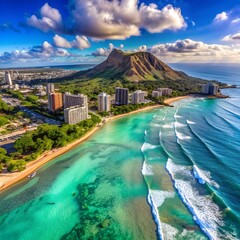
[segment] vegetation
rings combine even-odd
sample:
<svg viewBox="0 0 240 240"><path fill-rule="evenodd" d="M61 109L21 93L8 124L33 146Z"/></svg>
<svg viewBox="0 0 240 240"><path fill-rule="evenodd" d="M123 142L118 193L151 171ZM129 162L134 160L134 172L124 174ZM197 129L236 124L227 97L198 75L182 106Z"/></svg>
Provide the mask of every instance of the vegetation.
<svg viewBox="0 0 240 240"><path fill-rule="evenodd" d="M0 148L0 172L2 172L4 168L4 166L5 166L9 167L8 166L11 162L12 161L12 157L11 157L7 155L7 151L3 148ZM9 171L11 172L13 171L12 166ZM16 167L17 169L17 166Z"/></svg>
<svg viewBox="0 0 240 240"><path fill-rule="evenodd" d="M35 130L30 132L26 132L21 138L17 139L14 145L16 151L8 155L6 150L0 147L0 173L3 169L7 169L10 172L21 171L26 168L26 163L30 161L34 160L39 157L43 153L52 149L62 147L72 142L81 137L85 134L91 129L101 122L100 117L90 113L91 119L84 120L77 124L73 125L65 124L61 126L43 124Z"/></svg>
<svg viewBox="0 0 240 240"><path fill-rule="evenodd" d="M26 98L27 101L33 104L36 104L39 99L39 97L35 95L28 95Z"/></svg>
<svg viewBox="0 0 240 240"><path fill-rule="evenodd" d="M30 161L34 160L38 157L45 152L54 148L62 147L68 144L81 137L101 121L99 117L91 113L91 119L84 120L79 123L75 125L71 125L65 124L59 127L60 126L53 125L43 124L33 131L25 133L22 137L17 140L14 145L16 151L15 155L20 155L22 159L26 161Z"/></svg>
<svg viewBox="0 0 240 240"><path fill-rule="evenodd" d="M9 120L14 120L16 118L14 114L16 113L17 109L11 106L10 106L7 104L0 98L0 127L4 126L5 125L10 123Z"/></svg>
<svg viewBox="0 0 240 240"><path fill-rule="evenodd" d="M24 101L24 96L20 91L6 90L6 94L7 93L18 99L22 101L23 99Z"/></svg>
<svg viewBox="0 0 240 240"><path fill-rule="evenodd" d="M145 107L154 105L155 104L154 102L150 102L150 103L133 104L128 105L116 106L112 107L111 111L113 115L116 115L128 113L132 111L134 111Z"/></svg>
<svg viewBox="0 0 240 240"><path fill-rule="evenodd" d="M4 116L0 116L0 127L1 127L9 123L9 120L5 117Z"/></svg>
<svg viewBox="0 0 240 240"><path fill-rule="evenodd" d="M18 161L13 160L11 161L10 161L7 167L8 171L10 172L23 171L26 167L26 161L22 160L16 160Z"/></svg>
<svg viewBox="0 0 240 240"><path fill-rule="evenodd" d="M106 111L102 111L104 112L98 112L99 115L103 117L107 117L110 116L110 113Z"/></svg>
<svg viewBox="0 0 240 240"><path fill-rule="evenodd" d="M7 104L0 98L0 112L3 113L8 113L6 114L11 113L15 110L14 107L10 106Z"/></svg>

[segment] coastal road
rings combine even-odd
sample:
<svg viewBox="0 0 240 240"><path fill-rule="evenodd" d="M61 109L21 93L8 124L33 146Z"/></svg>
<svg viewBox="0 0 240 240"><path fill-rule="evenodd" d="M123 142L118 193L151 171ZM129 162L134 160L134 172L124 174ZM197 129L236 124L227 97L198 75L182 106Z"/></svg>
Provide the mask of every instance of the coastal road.
<svg viewBox="0 0 240 240"><path fill-rule="evenodd" d="M34 126L27 127L26 129L23 129L12 132L8 134L1 135L0 138L0 144L3 144L4 142L11 141L11 140L14 141L23 135L25 132L37 129L37 126L34 125Z"/></svg>

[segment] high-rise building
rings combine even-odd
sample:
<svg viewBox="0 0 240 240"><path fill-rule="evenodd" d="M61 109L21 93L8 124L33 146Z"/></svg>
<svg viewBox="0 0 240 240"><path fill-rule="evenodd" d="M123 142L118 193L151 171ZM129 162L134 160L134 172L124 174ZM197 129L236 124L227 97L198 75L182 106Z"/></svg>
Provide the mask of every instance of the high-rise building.
<svg viewBox="0 0 240 240"><path fill-rule="evenodd" d="M84 107L80 106L72 106L72 107L64 109L64 119L65 123L72 124L76 124L83 120L85 120L89 118L88 113L88 109L85 105Z"/></svg>
<svg viewBox="0 0 240 240"><path fill-rule="evenodd" d="M86 106L87 108L88 104L88 99L86 95L81 94L75 95L69 93L65 93L67 94L64 94L64 108L69 108L73 106L82 106L80 107Z"/></svg>
<svg viewBox="0 0 240 240"><path fill-rule="evenodd" d="M201 92L204 94L212 95L216 95L219 91L219 86L218 84L210 83L206 83L208 84L203 84L201 88Z"/></svg>
<svg viewBox="0 0 240 240"><path fill-rule="evenodd" d="M209 89L210 85L208 82L207 84L203 84L201 88L201 92L204 94L209 94Z"/></svg>
<svg viewBox="0 0 240 240"><path fill-rule="evenodd" d="M48 95L55 92L55 88L53 83L48 83L46 87L46 89L47 95Z"/></svg>
<svg viewBox="0 0 240 240"><path fill-rule="evenodd" d="M107 93L102 93L98 95L98 111L101 112L105 111L109 112L111 109L111 96L106 94Z"/></svg>
<svg viewBox="0 0 240 240"><path fill-rule="evenodd" d="M140 90L135 90L137 91L133 92L132 97L132 102L133 104L144 103L145 99L144 101L144 92Z"/></svg>
<svg viewBox="0 0 240 240"><path fill-rule="evenodd" d="M154 98L158 98L162 96L162 92L158 91L152 91L152 97Z"/></svg>
<svg viewBox="0 0 240 240"><path fill-rule="evenodd" d="M210 84L209 89L209 94L212 95L216 95L219 91L219 85L215 84Z"/></svg>
<svg viewBox="0 0 240 240"><path fill-rule="evenodd" d="M152 92L152 97L157 98L161 97L162 96L171 96L172 94L172 89L168 88L158 88L157 90Z"/></svg>
<svg viewBox="0 0 240 240"><path fill-rule="evenodd" d="M62 108L63 107L62 94L63 93L50 93L48 96L48 107L49 111L54 112Z"/></svg>
<svg viewBox="0 0 240 240"><path fill-rule="evenodd" d="M10 72L6 71L5 72L5 76L4 80L5 78L5 83L10 86L12 86L12 81Z"/></svg>
<svg viewBox="0 0 240 240"><path fill-rule="evenodd" d="M162 93L162 96L171 96L172 94L172 89L168 88L158 88L157 90Z"/></svg>
<svg viewBox="0 0 240 240"><path fill-rule="evenodd" d="M128 105L129 103L129 89L127 88L123 88L117 87L115 90L115 104L118 105Z"/></svg>

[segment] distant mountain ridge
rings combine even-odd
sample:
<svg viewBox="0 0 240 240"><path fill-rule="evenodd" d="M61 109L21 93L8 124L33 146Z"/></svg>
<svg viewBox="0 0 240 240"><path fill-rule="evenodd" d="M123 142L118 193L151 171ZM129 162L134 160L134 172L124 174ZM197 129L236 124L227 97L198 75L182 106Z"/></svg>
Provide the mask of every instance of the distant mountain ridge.
<svg viewBox="0 0 240 240"><path fill-rule="evenodd" d="M83 77L92 78L96 78L123 79L132 81L155 80L159 79L164 80L189 80L191 77L184 73L179 71L176 71L160 60L152 54L148 52L126 53L118 49L114 49L110 54L106 60L85 73Z"/></svg>

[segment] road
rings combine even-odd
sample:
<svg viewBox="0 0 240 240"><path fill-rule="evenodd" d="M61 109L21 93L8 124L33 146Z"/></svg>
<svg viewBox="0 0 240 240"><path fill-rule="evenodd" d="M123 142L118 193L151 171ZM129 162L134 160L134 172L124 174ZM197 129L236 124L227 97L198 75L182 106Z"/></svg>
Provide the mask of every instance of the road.
<svg viewBox="0 0 240 240"><path fill-rule="evenodd" d="M9 134L5 134L0 136L0 143L1 145L7 143L9 141L14 141L26 132L28 131L37 129L37 125L35 124L31 126L30 126L25 129L18 130L10 133Z"/></svg>
<svg viewBox="0 0 240 240"><path fill-rule="evenodd" d="M19 100L15 98L9 97L2 97L2 100L6 103L12 106L16 107L16 106L20 108L20 110L24 112L33 119L35 119L37 121L41 121L48 124L56 125L60 125L61 123L62 122L46 117L45 116L35 112L26 107L21 105Z"/></svg>

